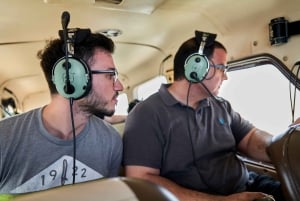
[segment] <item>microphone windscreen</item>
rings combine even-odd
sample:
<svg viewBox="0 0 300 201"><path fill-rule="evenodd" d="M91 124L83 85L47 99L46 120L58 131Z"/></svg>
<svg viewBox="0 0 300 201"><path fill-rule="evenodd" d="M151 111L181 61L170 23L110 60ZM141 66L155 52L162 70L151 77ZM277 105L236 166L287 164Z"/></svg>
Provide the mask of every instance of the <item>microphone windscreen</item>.
<svg viewBox="0 0 300 201"><path fill-rule="evenodd" d="M70 19L70 15L69 12L65 11L62 13L61 20L61 21L63 29L67 29L67 27L69 23Z"/></svg>

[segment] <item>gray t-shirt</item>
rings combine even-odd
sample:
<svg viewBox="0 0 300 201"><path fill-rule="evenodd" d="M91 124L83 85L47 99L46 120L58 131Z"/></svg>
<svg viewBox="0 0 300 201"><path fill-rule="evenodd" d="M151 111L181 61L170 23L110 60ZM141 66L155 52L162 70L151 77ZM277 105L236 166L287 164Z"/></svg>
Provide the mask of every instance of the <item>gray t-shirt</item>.
<svg viewBox="0 0 300 201"><path fill-rule="evenodd" d="M151 96L136 106L126 119L126 124L123 137L124 153L123 161L124 165L136 165L152 167L160 170L160 175L169 179L187 188L215 194L229 194L245 190L246 184L248 180L248 173L244 164L236 156L238 144L243 138L253 127L249 122L244 120L241 116L232 109L228 101L220 98L215 99L211 98L207 98L199 103L199 107L195 110L180 103L168 92L166 85L162 85L158 93Z"/></svg>
<svg viewBox="0 0 300 201"><path fill-rule="evenodd" d="M73 153L74 151L73 140L62 140L48 133L44 127L42 122L41 115L42 107L19 115L0 121L0 193L21 193L37 191L73 183ZM95 116L91 116L83 131L76 137L76 174L75 181L76 183L108 177L118 176L122 155L122 140L118 132L109 124L100 119Z"/></svg>

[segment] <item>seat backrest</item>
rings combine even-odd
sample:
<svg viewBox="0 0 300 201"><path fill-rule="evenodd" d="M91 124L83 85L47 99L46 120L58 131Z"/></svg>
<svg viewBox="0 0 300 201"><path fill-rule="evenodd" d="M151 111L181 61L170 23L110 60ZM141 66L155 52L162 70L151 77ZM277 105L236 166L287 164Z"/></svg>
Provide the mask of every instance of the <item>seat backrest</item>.
<svg viewBox="0 0 300 201"><path fill-rule="evenodd" d="M29 193L24 195L20 195L14 196L5 195L2 200L9 201L97 201L101 200L106 201L179 201L173 194L163 187L145 180L133 178L123 177L117 177L115 178L107 178L91 181L58 187L38 192Z"/></svg>
<svg viewBox="0 0 300 201"><path fill-rule="evenodd" d="M284 133L280 135L273 137L272 143L268 148L268 152L273 163L275 167L279 178L282 184L283 191L284 195L288 201L298 201L300 197L300 125L296 125L291 127Z"/></svg>

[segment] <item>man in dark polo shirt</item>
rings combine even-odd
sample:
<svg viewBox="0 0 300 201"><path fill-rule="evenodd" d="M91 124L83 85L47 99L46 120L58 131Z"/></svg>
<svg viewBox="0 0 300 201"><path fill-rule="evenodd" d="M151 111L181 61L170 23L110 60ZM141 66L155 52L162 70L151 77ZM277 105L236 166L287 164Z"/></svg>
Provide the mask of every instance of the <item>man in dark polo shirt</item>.
<svg viewBox="0 0 300 201"><path fill-rule="evenodd" d="M198 200L229 200L250 201L272 194L277 200L283 200L279 182L271 178L248 172L245 164L235 155L239 152L260 161L271 162L265 150L271 141L272 135L259 129L241 117L239 113L235 112L228 101L217 96L223 81L227 79L226 71L227 59L227 51L222 44L214 40L216 35L196 31L196 36L186 41L181 45L174 58L174 83L161 86L160 90L156 93L137 105L127 118L124 133L124 154L123 165L125 166L126 176L146 179L161 185L173 192L181 200L187 201Z"/></svg>

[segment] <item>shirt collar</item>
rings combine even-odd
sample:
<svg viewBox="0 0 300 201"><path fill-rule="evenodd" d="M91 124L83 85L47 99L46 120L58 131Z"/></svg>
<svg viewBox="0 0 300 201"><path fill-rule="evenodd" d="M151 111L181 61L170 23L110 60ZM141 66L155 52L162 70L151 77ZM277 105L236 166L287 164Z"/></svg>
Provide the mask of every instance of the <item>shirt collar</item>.
<svg viewBox="0 0 300 201"><path fill-rule="evenodd" d="M170 106L178 104L182 106L186 106L185 105L181 103L173 97L169 91L168 92L168 87L172 86L170 85L172 84L162 84L159 90L159 94L166 105ZM199 109L210 106L210 104L211 98L205 98L207 99L200 100L199 103Z"/></svg>

